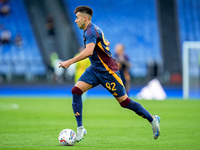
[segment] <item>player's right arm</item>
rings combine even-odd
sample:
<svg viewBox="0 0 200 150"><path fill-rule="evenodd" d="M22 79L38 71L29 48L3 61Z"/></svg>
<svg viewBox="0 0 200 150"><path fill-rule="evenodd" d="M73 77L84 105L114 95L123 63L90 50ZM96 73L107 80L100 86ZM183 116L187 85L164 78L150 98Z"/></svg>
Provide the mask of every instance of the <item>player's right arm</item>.
<svg viewBox="0 0 200 150"><path fill-rule="evenodd" d="M78 55L73 58L63 62L58 63L60 64L59 69L60 67L64 68L67 68L72 64L84 59L94 54L93 53L95 47L95 43L89 43L85 46L87 47Z"/></svg>

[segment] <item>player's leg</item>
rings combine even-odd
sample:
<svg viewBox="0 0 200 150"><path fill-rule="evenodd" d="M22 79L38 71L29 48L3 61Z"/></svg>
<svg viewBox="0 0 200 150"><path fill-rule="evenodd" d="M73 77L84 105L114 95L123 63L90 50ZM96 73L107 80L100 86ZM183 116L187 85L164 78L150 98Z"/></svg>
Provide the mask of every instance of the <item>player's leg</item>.
<svg viewBox="0 0 200 150"><path fill-rule="evenodd" d="M116 72L116 73L109 74L111 73L106 73L102 75L101 76L101 83L109 92L113 94L113 95L118 101L123 108L125 108L129 109L133 111L140 116L141 116L149 121L152 124L153 132L155 127L156 128L158 132L154 132L154 138L156 139L159 135L159 122L157 118L157 117L152 116L142 105L137 102L130 99L126 93L126 91L119 74L119 72ZM153 121L156 120L158 121ZM154 123L155 122L157 123Z"/></svg>
<svg viewBox="0 0 200 150"><path fill-rule="evenodd" d="M132 110L137 114L142 117L145 118L150 122L152 122L153 121L153 117L152 116L142 105L137 102L130 99L127 95L126 93L125 95L124 95L120 97L115 97L118 101L120 103L121 107L126 108Z"/></svg>
<svg viewBox="0 0 200 150"><path fill-rule="evenodd" d="M99 84L99 82L94 73L92 68L90 67L86 69L86 70L75 85L72 89L73 100L72 105L73 109L77 122L77 141L79 141L83 139L83 137L87 132L83 126L82 121L82 97L81 97L83 93L87 91L93 87L94 87Z"/></svg>
<svg viewBox="0 0 200 150"><path fill-rule="evenodd" d="M83 127L82 122L82 100L81 95L85 92L91 88L92 88L92 85L82 81L78 81L74 87L72 89L73 100L72 105L74 113L76 118L77 124L77 142L78 142L83 139L84 135L86 135L87 132L85 128Z"/></svg>
<svg viewBox="0 0 200 150"><path fill-rule="evenodd" d="M142 105L137 102L130 99L127 95L126 93L124 96L119 97L115 97L123 108L125 108L129 109L133 111L140 116L142 116L142 117L147 119L151 124L152 125L153 135L154 139L157 139L160 134L160 128L159 124L160 120L160 117L156 115L152 116Z"/></svg>
<svg viewBox="0 0 200 150"><path fill-rule="evenodd" d="M82 126L82 97L81 97L83 93L93 87L92 86L92 85L82 81L78 81L72 89L73 100L72 105L75 116L77 121L77 126L79 126L77 127Z"/></svg>
<svg viewBox="0 0 200 150"><path fill-rule="evenodd" d="M121 79L120 76L119 72L117 72L110 74L110 72L106 72L103 74L101 74L100 80L102 85L116 98L122 107L127 108L132 110L137 114L145 118L150 122L154 121L153 120L153 118L149 112L145 109L138 103L132 100L127 96L125 88Z"/></svg>

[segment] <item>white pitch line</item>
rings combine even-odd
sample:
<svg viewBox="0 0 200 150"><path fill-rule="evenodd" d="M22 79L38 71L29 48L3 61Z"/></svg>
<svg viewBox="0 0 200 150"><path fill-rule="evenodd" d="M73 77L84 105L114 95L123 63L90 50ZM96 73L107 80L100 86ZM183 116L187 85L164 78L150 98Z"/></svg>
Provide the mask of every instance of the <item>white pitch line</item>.
<svg viewBox="0 0 200 150"><path fill-rule="evenodd" d="M19 109L19 105L15 103L8 104L4 104L0 103L0 111L1 109L5 110L18 109Z"/></svg>

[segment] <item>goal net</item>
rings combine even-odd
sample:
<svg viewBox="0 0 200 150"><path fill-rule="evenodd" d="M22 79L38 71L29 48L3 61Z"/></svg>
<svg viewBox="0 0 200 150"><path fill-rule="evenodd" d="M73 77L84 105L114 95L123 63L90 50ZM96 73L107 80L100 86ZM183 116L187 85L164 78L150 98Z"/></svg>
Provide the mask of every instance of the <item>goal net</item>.
<svg viewBox="0 0 200 150"><path fill-rule="evenodd" d="M200 98L200 41L187 41L183 43L183 64L183 97L184 99L193 98Z"/></svg>

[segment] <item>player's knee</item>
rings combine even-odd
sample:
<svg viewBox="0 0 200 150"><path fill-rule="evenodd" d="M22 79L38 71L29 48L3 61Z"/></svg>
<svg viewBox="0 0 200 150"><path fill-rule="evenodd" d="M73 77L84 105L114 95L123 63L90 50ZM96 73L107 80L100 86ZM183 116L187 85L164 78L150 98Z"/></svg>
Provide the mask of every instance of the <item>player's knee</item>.
<svg viewBox="0 0 200 150"><path fill-rule="evenodd" d="M120 102L121 107L126 108L127 108L128 104L130 103L131 99L127 97L124 101Z"/></svg>
<svg viewBox="0 0 200 150"><path fill-rule="evenodd" d="M81 89L75 86L74 86L71 91L73 93L71 94L76 94L81 96L83 93Z"/></svg>

